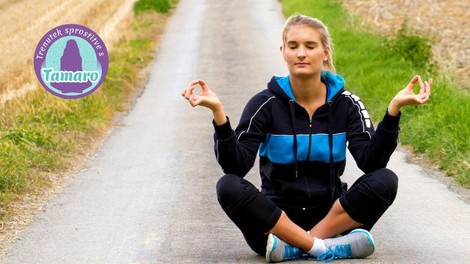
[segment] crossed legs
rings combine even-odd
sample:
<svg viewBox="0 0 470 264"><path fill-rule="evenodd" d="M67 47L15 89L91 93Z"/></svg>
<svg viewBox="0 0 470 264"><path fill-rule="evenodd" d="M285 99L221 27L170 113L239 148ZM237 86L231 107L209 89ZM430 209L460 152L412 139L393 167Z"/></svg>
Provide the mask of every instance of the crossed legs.
<svg viewBox="0 0 470 264"><path fill-rule="evenodd" d="M262 194L255 186L238 176L229 174L222 177L217 184L217 196L220 204L229 217L241 230L249 246L260 255L265 255L267 234L272 233L292 245L307 251L311 249L314 243L314 237L321 238L329 238L358 227L370 230L383 213L387 210L395 198L398 182L396 175L388 169L382 169L363 175L354 183L348 191L335 201L327 213L319 212L323 214L316 223L311 223L313 227L308 234L305 229L295 223L297 219L289 220L289 214L283 211L276 205Z"/></svg>

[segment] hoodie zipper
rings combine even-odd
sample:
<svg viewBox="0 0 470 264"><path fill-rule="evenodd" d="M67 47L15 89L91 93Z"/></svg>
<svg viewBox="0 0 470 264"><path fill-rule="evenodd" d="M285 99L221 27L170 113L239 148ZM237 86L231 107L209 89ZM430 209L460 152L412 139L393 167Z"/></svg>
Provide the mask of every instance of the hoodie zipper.
<svg viewBox="0 0 470 264"><path fill-rule="evenodd" d="M331 100L329 101L328 102L328 139L329 143L330 159L330 182L331 188L332 198L334 198L335 188L335 184L336 174L334 165L333 148L333 133L331 129L332 115L332 106L333 102Z"/></svg>
<svg viewBox="0 0 470 264"><path fill-rule="evenodd" d="M295 178L298 178L298 170L297 151L297 138L295 122L295 103L293 100L289 100L289 104L291 115L291 119L293 131L294 138L293 147L294 154L295 170Z"/></svg>
<svg viewBox="0 0 470 264"><path fill-rule="evenodd" d="M312 138L313 126L313 116L309 118L309 141L307 155L307 163L310 159L311 139ZM308 200L312 199L311 198L311 191L310 186L308 181L308 177L305 177L305 181L307 186L308 194Z"/></svg>
<svg viewBox="0 0 470 264"><path fill-rule="evenodd" d="M311 147L311 141L313 129L313 115L309 120L309 141L307 153L307 161L311 160L310 159Z"/></svg>

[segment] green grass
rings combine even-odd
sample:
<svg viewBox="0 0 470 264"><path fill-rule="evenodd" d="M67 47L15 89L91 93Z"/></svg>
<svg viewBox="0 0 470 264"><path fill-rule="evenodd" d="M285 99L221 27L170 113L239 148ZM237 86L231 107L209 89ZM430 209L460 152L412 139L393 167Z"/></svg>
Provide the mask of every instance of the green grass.
<svg viewBox="0 0 470 264"><path fill-rule="evenodd" d="M375 121L380 121L389 102L398 91L404 88L415 74L419 74L426 79L430 77L434 78L431 100L427 105L402 108L401 131L400 139L402 144L411 146L415 153L424 155L429 161L450 176L454 178L466 188L470 188L470 98L448 77L437 71L435 63L431 61L430 43L427 39L412 34L405 26L396 36L389 38L372 34L365 28L358 26L357 19L349 15L340 5L338 1L326 0L307 1L299 0L282 0L284 15L287 17L294 13L300 13L319 18L327 25L333 38L335 54L335 64L337 71L347 80L346 88L361 97Z"/></svg>
<svg viewBox="0 0 470 264"><path fill-rule="evenodd" d="M75 162L80 162L79 157L87 152L96 140L101 139L105 131L110 127L117 112L126 111L130 99L141 84L142 80L139 73L152 61L159 35L163 32L165 22L168 16L142 10L134 18L122 35L121 41L115 44L111 54L108 75L100 88L91 95L80 99L70 100L55 97L41 88L30 93L20 100L9 101L0 108L0 221L10 216L11 212L10 207L11 203L18 200L27 193L32 194L50 186L49 174L63 172L73 167Z"/></svg>
<svg viewBox="0 0 470 264"><path fill-rule="evenodd" d="M169 0L140 0L134 4L134 11L137 15L138 14L147 10L153 10L159 13L166 13L170 10L171 6L171 4Z"/></svg>

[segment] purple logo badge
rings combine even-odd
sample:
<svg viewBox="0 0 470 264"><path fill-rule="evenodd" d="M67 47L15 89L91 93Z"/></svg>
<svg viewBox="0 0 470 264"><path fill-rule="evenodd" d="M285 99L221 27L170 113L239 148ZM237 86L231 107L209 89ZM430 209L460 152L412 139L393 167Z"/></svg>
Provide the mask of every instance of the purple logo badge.
<svg viewBox="0 0 470 264"><path fill-rule="evenodd" d="M108 54L104 43L100 37L93 31L85 26L74 24L65 24L52 29L44 35L37 45L34 56L34 65L37 78L45 89L55 95L60 97L69 99L80 98L92 93L99 87L105 78L108 70Z"/></svg>

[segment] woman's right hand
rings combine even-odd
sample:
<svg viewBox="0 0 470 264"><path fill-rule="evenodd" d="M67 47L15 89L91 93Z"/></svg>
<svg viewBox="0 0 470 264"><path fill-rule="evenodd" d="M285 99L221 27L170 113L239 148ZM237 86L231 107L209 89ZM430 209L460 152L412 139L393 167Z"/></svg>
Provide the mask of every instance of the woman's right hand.
<svg viewBox="0 0 470 264"><path fill-rule="evenodd" d="M212 110L214 115L214 120L217 125L223 125L227 120L223 108L222 104L215 93L211 90L209 88L205 81L201 80L195 80L191 82L185 87L181 94L186 99L188 100L192 107L199 106L203 106L208 108ZM194 91L198 84L201 86L202 90L201 94L197 95L194 94Z"/></svg>
<svg viewBox="0 0 470 264"><path fill-rule="evenodd" d="M209 88L205 81L201 80L195 80L190 82L188 86L184 88L181 94L186 98L193 107L200 105L208 108L212 110L212 111L216 111L218 107L222 105L216 94L211 90ZM194 95L194 91L198 84L202 89L202 93L198 95Z"/></svg>

